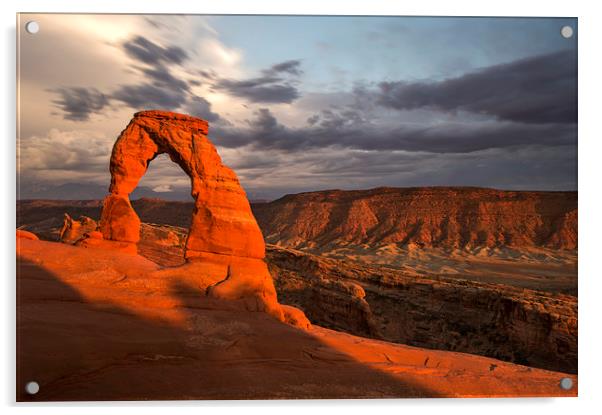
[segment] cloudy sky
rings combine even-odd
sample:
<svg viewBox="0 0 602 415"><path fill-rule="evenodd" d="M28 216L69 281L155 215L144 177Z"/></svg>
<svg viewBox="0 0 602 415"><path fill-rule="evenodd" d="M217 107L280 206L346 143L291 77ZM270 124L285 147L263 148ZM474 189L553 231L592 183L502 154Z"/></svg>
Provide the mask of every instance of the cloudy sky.
<svg viewBox="0 0 602 415"><path fill-rule="evenodd" d="M109 182L108 164L112 144L136 110L163 109L192 114L210 121L210 136L226 164L235 170L251 199L273 199L288 193L326 189L355 189L388 186L460 185L533 190L576 190L577 101L576 92L576 36L568 40L559 35L562 25L577 26L573 19L251 16L65 15L22 15L20 31L19 160L21 197L102 198ZM139 186L166 198L182 198L190 191L188 177L164 155L153 161ZM33 36L24 31L24 22L37 20L41 30Z"/></svg>

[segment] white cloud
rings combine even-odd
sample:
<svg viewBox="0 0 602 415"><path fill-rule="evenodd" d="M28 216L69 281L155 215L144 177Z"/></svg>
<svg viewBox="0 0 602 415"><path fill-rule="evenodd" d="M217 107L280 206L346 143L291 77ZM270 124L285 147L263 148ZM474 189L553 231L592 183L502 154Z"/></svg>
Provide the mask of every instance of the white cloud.
<svg viewBox="0 0 602 415"><path fill-rule="evenodd" d="M17 153L17 168L24 179L30 178L45 181L57 180L70 181L85 178L98 183L107 183L109 161L109 157L114 140L97 131L63 131L56 129L52 129L45 135L37 135L18 140Z"/></svg>
<svg viewBox="0 0 602 415"><path fill-rule="evenodd" d="M171 185L169 184L164 184L162 185L157 186L151 189L154 190L152 191L163 193L168 192L172 192L173 190Z"/></svg>
<svg viewBox="0 0 602 415"><path fill-rule="evenodd" d="M33 136L25 140L20 140L18 153L20 156L21 166L33 169L41 170L61 166L66 167L77 164L86 163L94 165L102 162L106 164L106 154L111 151L112 141L100 132L90 131L62 131L55 129L51 129L46 136Z"/></svg>

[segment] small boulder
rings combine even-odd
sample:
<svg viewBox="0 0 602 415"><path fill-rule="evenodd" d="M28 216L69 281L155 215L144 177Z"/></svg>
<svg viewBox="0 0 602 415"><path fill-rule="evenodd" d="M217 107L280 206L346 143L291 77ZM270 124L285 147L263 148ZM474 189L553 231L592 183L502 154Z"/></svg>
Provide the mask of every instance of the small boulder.
<svg viewBox="0 0 602 415"><path fill-rule="evenodd" d="M27 231L19 229L17 229L16 232L16 237L19 238L27 239L32 240L39 240L39 239L34 233Z"/></svg>
<svg viewBox="0 0 602 415"><path fill-rule="evenodd" d="M305 315L303 311L295 307L287 305L281 305L284 316L284 322L288 324L302 329L307 330L311 328L311 324L309 320Z"/></svg>
<svg viewBox="0 0 602 415"><path fill-rule="evenodd" d="M98 225L95 220L86 216L82 216L77 220L73 219L69 214L65 213L63 225L61 229L59 238L62 243L73 244L80 239L87 233L93 232L98 229Z"/></svg>

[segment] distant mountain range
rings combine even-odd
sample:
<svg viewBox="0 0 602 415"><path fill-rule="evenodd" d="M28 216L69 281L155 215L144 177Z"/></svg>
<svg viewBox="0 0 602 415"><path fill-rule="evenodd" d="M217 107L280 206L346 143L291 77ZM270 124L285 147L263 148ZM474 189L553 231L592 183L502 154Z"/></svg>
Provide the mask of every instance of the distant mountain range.
<svg viewBox="0 0 602 415"><path fill-rule="evenodd" d="M24 184L22 183L19 188L17 197L21 200L38 199L71 200L82 200L103 199L108 193L108 186L94 183L68 183L59 185L37 184ZM142 198L159 198L164 200L181 201L192 201L189 190L178 190L167 192L157 192L148 187L142 186L138 186L131 195L131 200Z"/></svg>

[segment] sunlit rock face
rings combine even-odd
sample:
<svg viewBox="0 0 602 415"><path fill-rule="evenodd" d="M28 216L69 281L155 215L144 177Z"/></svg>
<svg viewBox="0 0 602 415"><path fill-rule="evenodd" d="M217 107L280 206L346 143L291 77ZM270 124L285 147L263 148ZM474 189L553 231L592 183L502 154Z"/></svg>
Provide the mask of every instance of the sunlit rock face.
<svg viewBox="0 0 602 415"><path fill-rule="evenodd" d="M348 191L329 190L288 195L270 203L254 204L254 213L269 243L296 249L310 249L316 252L322 252L330 247L368 246L372 247L403 246L409 248L439 248L447 250L488 250L504 247L519 249L542 248L558 250L576 250L578 246L577 220L578 216L577 192L511 191L469 187L416 187L412 188L381 188Z"/></svg>
<svg viewBox="0 0 602 415"><path fill-rule="evenodd" d="M203 253L223 254L262 259L265 255L265 246L261 232L251 211L249 203L235 173L223 164L217 150L207 137L208 125L206 121L181 114L159 111L144 111L136 114L119 137L113 148L110 164L111 178L110 195L105 198L101 220L101 230L106 240L135 243L139 240L140 222L129 201L129 194L134 190L153 159L164 152L191 178L191 193L195 201L195 207L186 244L186 258L193 259Z"/></svg>
<svg viewBox="0 0 602 415"><path fill-rule="evenodd" d="M17 239L22 238L20 239L38 240L39 238L33 233L28 231L17 229L16 232L16 237Z"/></svg>
<svg viewBox="0 0 602 415"><path fill-rule="evenodd" d="M89 235L93 232L96 232L98 228L98 223L93 219L87 216L83 215L77 220L72 218L68 213L64 213L63 225L59 233L59 239L61 242L73 244L87 234Z"/></svg>
<svg viewBox="0 0 602 415"><path fill-rule="evenodd" d="M131 254L136 254L141 232L141 221L130 203L129 196L147 170L150 162L160 154L168 154L172 161L178 164L191 179L191 193L195 202L185 246L184 255L189 264L174 271L196 274L205 277L210 274L214 282L206 288L206 293L212 297L227 300L241 300L248 310L267 312L280 320L305 329L311 325L302 312L291 307L282 307L278 302L273 280L264 261L265 245L261 231L251 211L249 202L234 172L223 164L217 150L207 137L208 125L206 121L182 114L160 111L143 111L136 114L114 144L110 162L111 182L108 195L103 202L99 228L101 237L85 237L76 242L78 246L90 248L112 249Z"/></svg>

